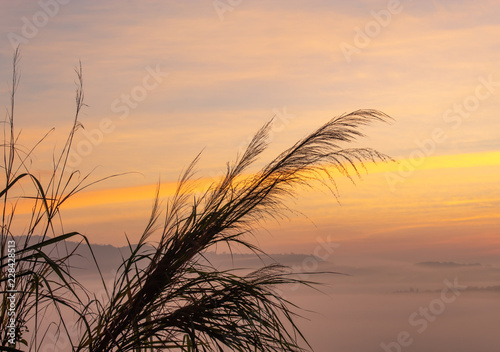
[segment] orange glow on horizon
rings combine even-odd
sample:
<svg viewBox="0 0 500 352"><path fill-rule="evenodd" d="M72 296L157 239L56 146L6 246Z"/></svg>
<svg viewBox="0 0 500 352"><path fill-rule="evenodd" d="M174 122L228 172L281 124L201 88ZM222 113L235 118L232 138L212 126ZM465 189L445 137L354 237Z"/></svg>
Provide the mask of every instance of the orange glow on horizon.
<svg viewBox="0 0 500 352"><path fill-rule="evenodd" d="M435 171L435 176L439 175L439 170L461 168L469 168L495 166L500 166L500 152L487 152L481 153L439 156L433 156L426 158L421 165L412 164L412 161L405 159L394 162L380 163L374 164L370 163L366 164L368 176L363 175L363 168L359 167L363 179L368 178L372 174L391 172L397 173L402 164L413 165L415 171ZM153 200L155 195L155 190L158 185L142 185L137 186L81 192L69 200L64 205L65 209L85 208L100 205L125 203L138 201ZM173 195L177 187L177 182L165 182L160 184L160 198L168 197ZM453 199L443 200L443 204L452 205L464 204L482 202L486 201L485 197L480 199L457 200ZM202 178L195 181L195 191L206 189L215 180L212 178ZM496 182L495 175L490 179L486 179L482 182ZM387 187L387 185L381 184L375 184L370 187ZM408 182L414 182L413 177L408 177ZM362 189L364 181L359 185ZM408 198L405 202L412 202ZM491 201L498 201L498 199L491 199ZM438 176L432 179L439 179Z"/></svg>

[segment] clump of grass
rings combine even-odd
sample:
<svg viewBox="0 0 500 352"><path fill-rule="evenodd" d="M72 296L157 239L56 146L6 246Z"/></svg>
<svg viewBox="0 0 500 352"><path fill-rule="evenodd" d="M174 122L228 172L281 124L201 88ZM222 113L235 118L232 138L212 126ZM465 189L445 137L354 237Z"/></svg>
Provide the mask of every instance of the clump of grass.
<svg viewBox="0 0 500 352"><path fill-rule="evenodd" d="M268 146L267 138L272 122L267 123L256 134L245 151L234 163L228 164L225 175L200 196L193 192L192 175L199 157L194 160L179 179L177 191L162 210L158 189L148 223L136 246L129 243L130 255L123 260L107 299L103 300L85 291L70 273L68 261L73 252L54 258L45 252L47 245L80 235L75 232L56 236L55 220L60 208L68 198L87 186L83 184L88 175L71 187L78 173L65 170L74 134L79 125L78 114L83 105L82 75L81 68L77 72L79 83L76 96L77 109L72 130L61 155L54 164L52 177L45 188L31 173L26 161L31 152L21 159L16 147L16 138L13 131L14 92L17 85L16 69L14 73L10 125L4 156L6 174L5 189L1 194L4 199L4 216L1 239L13 238L10 228L15 206L8 215L9 191L22 178L29 178L35 187L36 196L31 197L35 204L28 234L42 233L42 241L33 246L26 244L20 252L19 263L27 266L20 271L24 281L19 283L22 296L23 320L19 320L19 333L29 319L37 320L47 306L58 308L61 304L77 313L81 323L81 338L71 342L73 351L89 351L94 352L175 350L186 351L302 351L309 345L295 324L296 307L277 293L276 289L288 284L312 285L314 283L294 278L288 269L277 264L267 265L247 275L239 275L234 271L221 271L202 260L204 252L219 244L241 245L259 254L260 249L248 240L256 224L269 217L280 217L286 209L283 201L294 194L299 186L311 186L314 180L327 180L335 190L334 169L348 177L358 174L358 167L367 161L388 160L386 156L372 149L364 148L345 149L342 145L362 136L359 127L378 121L387 121L390 117L376 110L360 110L334 118L285 151L252 176L245 177L244 173ZM36 335L28 345L36 351L43 345L43 339ZM65 329L65 321L60 314L59 329ZM159 241L153 244L151 240L153 234L159 234ZM20 166L16 169L11 160L20 159ZM5 277L0 275L0 283L5 283ZM2 269L6 259L2 256ZM3 336L2 345L7 346ZM16 176L20 169L25 171Z"/></svg>
<svg viewBox="0 0 500 352"><path fill-rule="evenodd" d="M224 346L236 351L301 351L298 338L302 337L295 324L289 302L274 293L273 288L287 283L309 283L291 278L282 266L270 265L241 278L229 272L219 272L213 267L200 265L199 261L204 251L219 243L242 245L254 251L259 250L245 238L252 232L253 224L266 217L279 215L285 198L293 194L298 186L309 186L313 180L326 177L333 182L332 166L347 176L358 173L358 165L364 161L387 160L386 156L371 149L343 149L339 143L348 142L361 135L357 127L376 121L384 121L389 118L383 113L372 110L359 110L331 120L284 152L253 176L245 178L241 175L267 147L266 140L271 124L266 124L255 136L242 156L233 164L228 165L226 175L202 196L191 200L190 181L197 159L187 168L180 180L178 190L168 204L164 221L159 225L159 203L155 203L149 223L137 246L123 266L110 302L97 316L95 328L80 347L89 347L92 351L127 350L141 350L154 347L163 349L171 347L204 351L218 350ZM152 252L139 254L141 249L158 225L161 232L161 239ZM282 319L286 320L292 331L285 329Z"/></svg>
<svg viewBox="0 0 500 352"><path fill-rule="evenodd" d="M48 180L44 183L31 169L31 159L36 148L47 136L51 131L27 150L20 145L19 140L21 136L16 131L14 126L16 90L19 82L19 48L13 55L13 70L10 95L11 102L4 124L4 138L0 180L2 187L0 194L2 209L0 224L0 281L1 299L0 320L2 327L0 334L0 351L17 351L16 346L24 345L23 350L39 351L44 343L44 337L47 332L44 328L53 328L71 339L66 322L63 317L63 311L75 312L79 318L85 321L84 307L89 303L86 291L70 273L70 258L75 255L76 249L69 251L64 242L70 239L89 244L86 237L76 232L64 232L60 218L60 209L69 198L91 184L87 183L89 175L79 178L78 172L67 172L66 166L75 131L79 128L78 116L84 104L83 84L81 66L76 71L78 80L76 92L76 110L72 127L62 151L53 160L52 171ZM16 214L16 209L19 204L31 207L31 212L28 218ZM49 324L43 321L47 312L53 312L59 319ZM13 330L5 328L10 324L12 317L15 321ZM12 310L9 298L14 296ZM12 247L14 256L7 252ZM12 338L11 331L15 331L15 338Z"/></svg>

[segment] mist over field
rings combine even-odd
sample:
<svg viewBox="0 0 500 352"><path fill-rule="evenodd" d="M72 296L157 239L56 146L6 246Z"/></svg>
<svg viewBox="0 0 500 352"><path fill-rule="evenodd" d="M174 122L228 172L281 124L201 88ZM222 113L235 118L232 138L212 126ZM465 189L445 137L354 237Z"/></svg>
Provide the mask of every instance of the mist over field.
<svg viewBox="0 0 500 352"><path fill-rule="evenodd" d="M290 267L298 277L321 283L313 289L301 286L289 286L281 289L281 294L303 310L296 310L302 317L296 320L315 351L374 351L442 352L443 350L461 352L479 351L484 352L496 352L500 343L498 328L500 324L500 258L472 258L468 261L455 262L438 260L415 262L389 258L385 260L372 257L341 256L341 250L326 261L313 255L292 253L263 255L259 257L251 254L210 252L205 254L205 259L220 270L237 268L236 272L242 274L266 264L276 262ZM111 285L113 273L119 261L120 253L126 254L129 249L97 245L94 249L107 283ZM86 275L85 286L103 294L102 287L89 267L75 272ZM83 255L75 266L84 268L86 261ZM309 274L310 269L315 272L335 272L343 274Z"/></svg>

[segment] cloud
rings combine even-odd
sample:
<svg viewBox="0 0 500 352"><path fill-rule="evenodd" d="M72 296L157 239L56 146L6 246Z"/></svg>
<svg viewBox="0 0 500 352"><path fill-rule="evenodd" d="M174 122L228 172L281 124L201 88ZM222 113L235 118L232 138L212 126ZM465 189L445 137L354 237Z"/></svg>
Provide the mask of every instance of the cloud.
<svg viewBox="0 0 500 352"><path fill-rule="evenodd" d="M415 264L415 265L420 266L434 268L443 268L462 267L468 267L481 266L481 264L479 263L474 263L466 264L451 262L427 261L429 262L420 262Z"/></svg>

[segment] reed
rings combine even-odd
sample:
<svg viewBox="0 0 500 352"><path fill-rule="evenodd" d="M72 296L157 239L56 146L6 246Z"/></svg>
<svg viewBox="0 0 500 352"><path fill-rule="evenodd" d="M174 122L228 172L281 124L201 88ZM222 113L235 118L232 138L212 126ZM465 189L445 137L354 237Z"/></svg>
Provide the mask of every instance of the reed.
<svg viewBox="0 0 500 352"><path fill-rule="evenodd" d="M193 192L196 184L192 180L199 155L180 177L177 190L163 208L158 188L148 223L136 244L129 243L130 254L124 259L106 299L102 299L85 290L71 273L69 262L75 251L57 252L45 250L76 236L88 244L86 237L76 232L65 233L60 231L59 209L68 198L96 182L91 182L88 175L82 176L76 171L67 171L66 166L75 132L79 127L78 115L84 104L81 64L77 70L76 111L71 131L59 157L54 158L53 173L45 187L31 172L28 160L34 149L25 154L19 153L14 127L14 98L18 80L17 65L19 54L17 50L14 59L11 105L4 135L4 180L1 242L2 248L0 285L7 286L5 249L7 241L17 237L10 231L15 211L15 202L10 195L21 179L30 179L35 194L27 197L35 204L23 246L18 251L18 279L16 288L19 294L17 333L22 338L29 321L36 326L43 313L49 306L58 310L61 305L76 313L80 320L81 338L71 342L73 351L155 351L164 350L193 351L302 351L310 347L295 323L298 307L277 293L277 289L289 284L313 285L315 283L295 278L289 269L278 264L267 265L247 275L240 275L234 270L222 271L203 260L203 254L218 244L242 246L257 253L262 253L250 240L256 226L264 219L281 217L288 211L284 201L295 194L299 187L312 187L317 179L328 183L336 195L335 170L350 178L358 174L364 162L390 160L387 156L368 148L344 148L345 144L363 136L359 128L370 123L390 120L386 114L375 110L358 110L332 119L279 155L256 173L246 176L248 169L267 147L272 120L257 132L244 152L232 163L228 163L225 175L202 194ZM31 350L38 351L45 342L36 329L30 341L19 339ZM2 331L2 351L9 351L6 334ZM41 242L30 244L29 237L41 233ZM57 326L62 332L66 329L63 317L59 315ZM3 307L0 315L2 325L7 322L7 311ZM2 307L7 305L4 293Z"/></svg>

